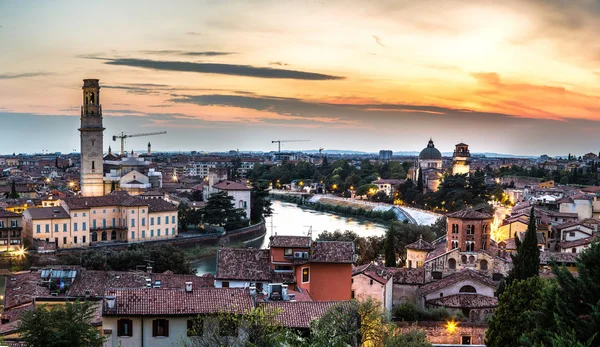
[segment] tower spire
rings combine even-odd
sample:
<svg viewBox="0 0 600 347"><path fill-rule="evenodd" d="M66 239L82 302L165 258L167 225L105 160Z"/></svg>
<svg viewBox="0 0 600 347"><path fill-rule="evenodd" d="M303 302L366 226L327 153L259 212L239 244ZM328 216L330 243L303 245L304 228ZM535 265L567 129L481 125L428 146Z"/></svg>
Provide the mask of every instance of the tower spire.
<svg viewBox="0 0 600 347"><path fill-rule="evenodd" d="M100 102L100 88L98 79L85 79L82 87L83 93L83 103L81 107L81 125L79 129L80 133L81 153L81 166L80 170L81 180L81 194L84 196L100 196L104 195L103 173L103 127L102 110Z"/></svg>

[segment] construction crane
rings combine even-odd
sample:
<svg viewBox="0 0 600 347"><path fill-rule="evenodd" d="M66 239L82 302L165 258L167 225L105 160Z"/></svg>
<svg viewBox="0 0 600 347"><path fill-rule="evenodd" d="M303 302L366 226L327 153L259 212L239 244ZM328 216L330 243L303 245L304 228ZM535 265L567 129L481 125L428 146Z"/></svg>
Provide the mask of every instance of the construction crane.
<svg viewBox="0 0 600 347"><path fill-rule="evenodd" d="M118 135L113 136L113 141L115 141L120 138L121 144L121 156L125 155L124 154L124 149L125 139L127 138L136 137L147 136L158 135L167 134L167 132L166 131L163 131L159 132L148 133L132 134L126 134L122 132Z"/></svg>
<svg viewBox="0 0 600 347"><path fill-rule="evenodd" d="M273 140L272 143L278 143L278 152L280 155L281 151L281 143L284 142L308 142L311 140Z"/></svg>

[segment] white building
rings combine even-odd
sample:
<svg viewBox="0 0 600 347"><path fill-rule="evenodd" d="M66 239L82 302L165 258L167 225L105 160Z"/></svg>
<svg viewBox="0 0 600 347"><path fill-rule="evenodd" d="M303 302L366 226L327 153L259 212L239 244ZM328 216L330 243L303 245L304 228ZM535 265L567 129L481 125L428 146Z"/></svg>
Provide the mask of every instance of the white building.
<svg viewBox="0 0 600 347"><path fill-rule="evenodd" d="M226 171L222 170L214 169L210 171L205 187L204 185L203 194L204 201L208 201L210 195L218 192L225 191L229 196L233 197L236 208L239 208L244 210L248 219L250 218L251 208L251 188L241 183L232 181L226 180Z"/></svg>
<svg viewBox="0 0 600 347"><path fill-rule="evenodd" d="M383 308L390 312L392 311L393 291L393 276L386 273L385 269L374 264L368 264L353 268L352 280L352 292L353 298L358 299L369 297L381 303Z"/></svg>

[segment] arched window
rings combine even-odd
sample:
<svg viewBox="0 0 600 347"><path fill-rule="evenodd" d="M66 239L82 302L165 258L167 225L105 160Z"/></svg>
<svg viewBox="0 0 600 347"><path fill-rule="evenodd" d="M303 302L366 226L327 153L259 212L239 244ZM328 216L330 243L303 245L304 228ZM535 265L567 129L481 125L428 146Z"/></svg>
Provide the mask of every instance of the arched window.
<svg viewBox="0 0 600 347"><path fill-rule="evenodd" d="M481 260L480 265L480 270L487 271L488 269L488 261L484 259L485 260Z"/></svg>
<svg viewBox="0 0 600 347"><path fill-rule="evenodd" d="M117 234L115 230L114 229L111 233L111 240L116 240L117 238Z"/></svg>
<svg viewBox="0 0 600 347"><path fill-rule="evenodd" d="M469 256L469 262L470 264L474 264L475 258L474 256Z"/></svg>
<svg viewBox="0 0 600 347"><path fill-rule="evenodd" d="M458 248L458 241L456 240L452 240L451 243L451 248L454 249Z"/></svg>
<svg viewBox="0 0 600 347"><path fill-rule="evenodd" d="M473 252L474 250L474 243L475 245L474 241L467 241L466 244L466 251L469 252Z"/></svg>
<svg viewBox="0 0 600 347"><path fill-rule="evenodd" d="M98 241L98 237L96 232L92 232L91 235L91 240L92 242L96 242Z"/></svg>
<svg viewBox="0 0 600 347"><path fill-rule="evenodd" d="M467 257L466 255L462 255L461 258L462 263L465 264L467 263Z"/></svg>
<svg viewBox="0 0 600 347"><path fill-rule="evenodd" d="M461 293L477 293L476 289L472 286L470 285L466 285L462 287L461 287L459 291Z"/></svg>
<svg viewBox="0 0 600 347"><path fill-rule="evenodd" d="M91 93L90 94L90 103L93 104L95 103L95 96L93 92Z"/></svg>
<svg viewBox="0 0 600 347"><path fill-rule="evenodd" d="M106 241L107 239L107 232L105 231L103 231L101 235L101 239L102 241Z"/></svg>
<svg viewBox="0 0 600 347"><path fill-rule="evenodd" d="M240 200L238 205L240 205L237 207L241 208L244 208L244 204L243 200Z"/></svg>
<svg viewBox="0 0 600 347"><path fill-rule="evenodd" d="M448 261L448 265L449 269L453 269L452 270L456 269L456 260L452 258L451 257Z"/></svg>

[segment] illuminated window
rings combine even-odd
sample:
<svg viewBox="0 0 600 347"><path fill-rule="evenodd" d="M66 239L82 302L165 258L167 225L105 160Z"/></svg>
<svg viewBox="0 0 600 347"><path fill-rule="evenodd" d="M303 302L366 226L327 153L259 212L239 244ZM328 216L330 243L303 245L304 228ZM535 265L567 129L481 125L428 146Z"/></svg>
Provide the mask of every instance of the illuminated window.
<svg viewBox="0 0 600 347"><path fill-rule="evenodd" d="M305 283L309 282L310 278L310 273L309 268L302 268L302 282Z"/></svg>

